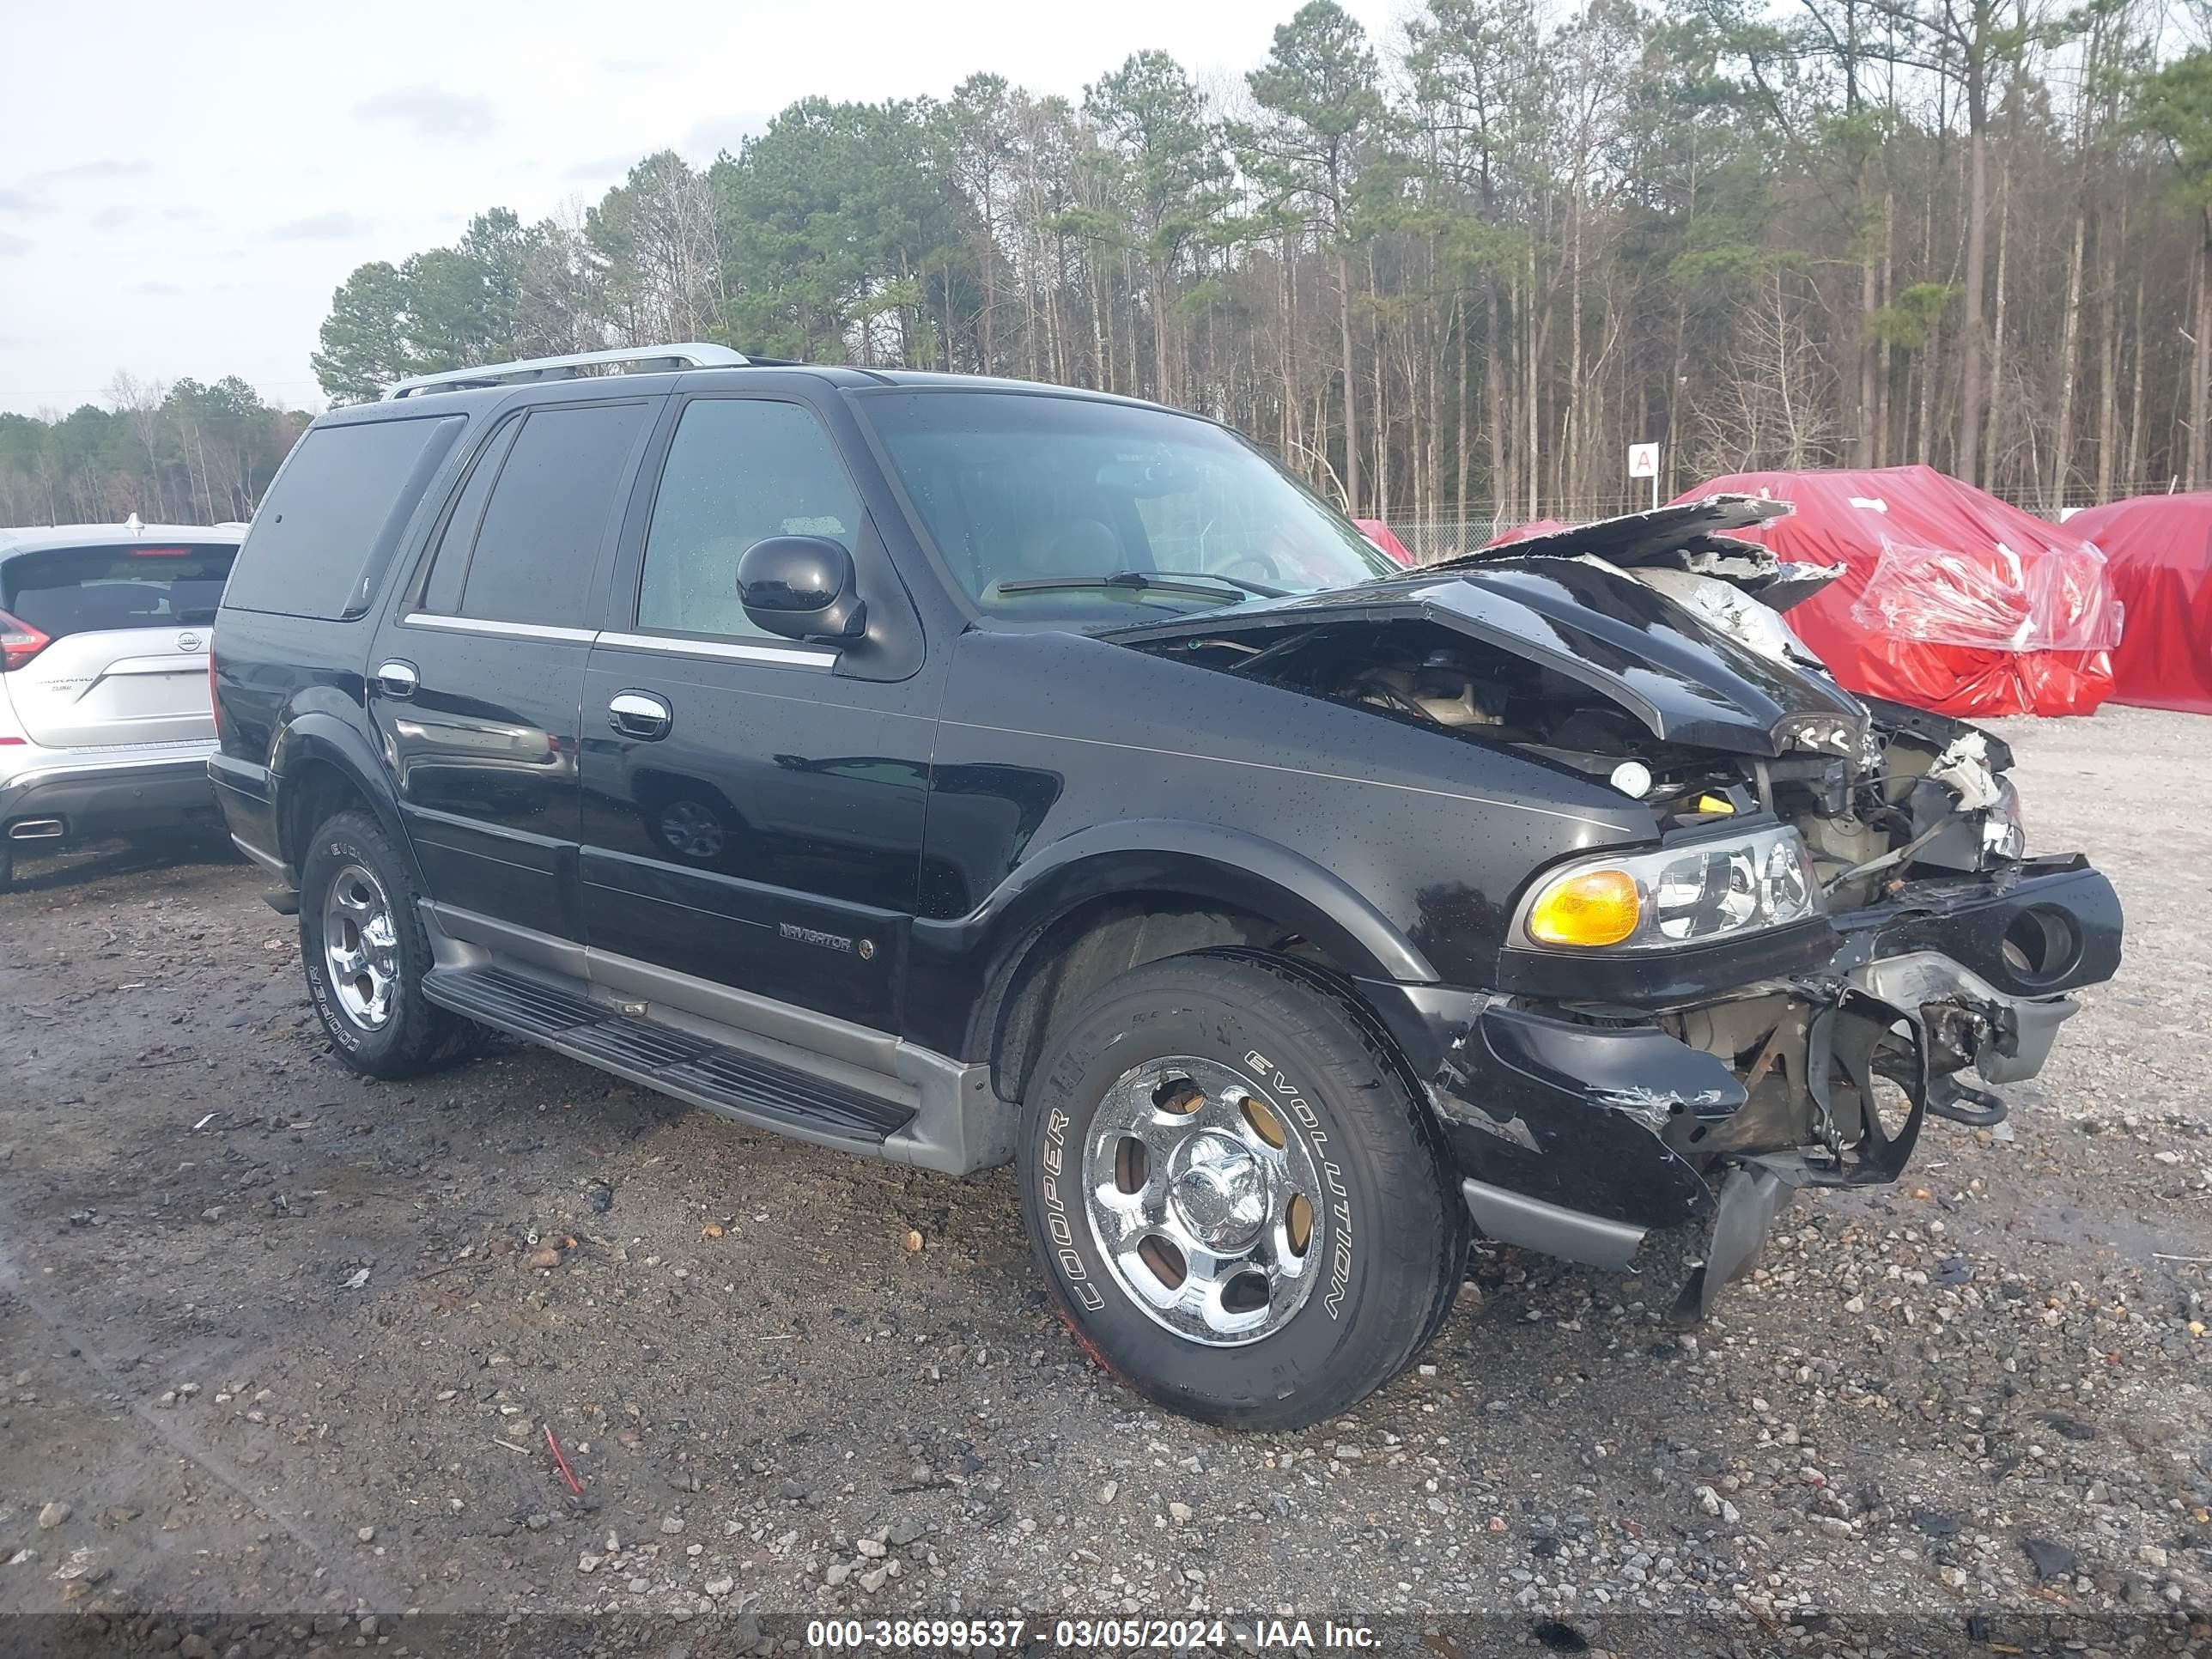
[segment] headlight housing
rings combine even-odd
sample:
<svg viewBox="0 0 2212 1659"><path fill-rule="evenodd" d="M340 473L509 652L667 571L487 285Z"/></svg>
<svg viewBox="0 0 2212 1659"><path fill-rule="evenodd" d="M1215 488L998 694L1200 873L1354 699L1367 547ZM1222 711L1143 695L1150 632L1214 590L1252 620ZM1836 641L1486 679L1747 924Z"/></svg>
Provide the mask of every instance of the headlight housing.
<svg viewBox="0 0 2212 1659"><path fill-rule="evenodd" d="M1793 827L1778 826L1742 836L1697 842L1654 852L1579 860L1547 874L1523 902L1515 931L1520 942L1547 949L1661 949L1710 942L1803 921L1823 913L1822 899L1802 840Z"/></svg>

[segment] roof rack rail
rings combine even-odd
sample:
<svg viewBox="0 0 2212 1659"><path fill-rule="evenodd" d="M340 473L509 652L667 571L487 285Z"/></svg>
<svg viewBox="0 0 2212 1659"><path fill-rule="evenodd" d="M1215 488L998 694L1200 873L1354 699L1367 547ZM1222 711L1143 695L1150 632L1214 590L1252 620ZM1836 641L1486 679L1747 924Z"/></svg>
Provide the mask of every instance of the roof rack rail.
<svg viewBox="0 0 2212 1659"><path fill-rule="evenodd" d="M403 379L386 387L381 396L386 401L434 392L576 378L594 368L605 368L614 373L653 373L691 368L744 367L759 362L718 343L689 343L591 351L459 368Z"/></svg>

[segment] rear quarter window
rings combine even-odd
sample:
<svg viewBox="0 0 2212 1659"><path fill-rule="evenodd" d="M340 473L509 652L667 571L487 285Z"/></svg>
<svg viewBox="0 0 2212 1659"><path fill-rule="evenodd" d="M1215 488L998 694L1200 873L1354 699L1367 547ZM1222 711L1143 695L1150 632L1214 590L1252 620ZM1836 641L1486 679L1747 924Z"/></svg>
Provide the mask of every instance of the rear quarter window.
<svg viewBox="0 0 2212 1659"><path fill-rule="evenodd" d="M130 544L54 549L18 555L0 565L0 609L54 640L79 633L137 628L205 627L214 621L237 550L234 544Z"/></svg>
<svg viewBox="0 0 2212 1659"><path fill-rule="evenodd" d="M467 417L450 415L318 426L306 434L279 474L253 520L224 603L228 607L333 620L360 615L423 493L452 449Z"/></svg>

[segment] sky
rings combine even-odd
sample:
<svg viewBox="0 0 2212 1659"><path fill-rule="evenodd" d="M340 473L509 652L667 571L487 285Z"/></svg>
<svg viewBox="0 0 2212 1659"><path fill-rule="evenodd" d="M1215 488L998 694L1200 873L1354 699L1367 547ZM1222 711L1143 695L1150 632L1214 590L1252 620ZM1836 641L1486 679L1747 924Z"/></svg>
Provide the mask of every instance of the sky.
<svg viewBox="0 0 2212 1659"><path fill-rule="evenodd" d="M592 202L641 155L669 146L702 165L800 96L849 100L946 94L968 74L988 70L1036 92L1072 96L1135 50L1166 49L1204 82L1255 67L1298 0L999 0L626 1L379 0L369 5L12 0L0 139L0 410L34 413L103 401L118 371L146 382L240 375L274 403L321 409L309 359L332 291L357 264L452 241L476 211L501 204L533 221L571 202ZM1406 0L1346 0L1380 43L1395 34Z"/></svg>

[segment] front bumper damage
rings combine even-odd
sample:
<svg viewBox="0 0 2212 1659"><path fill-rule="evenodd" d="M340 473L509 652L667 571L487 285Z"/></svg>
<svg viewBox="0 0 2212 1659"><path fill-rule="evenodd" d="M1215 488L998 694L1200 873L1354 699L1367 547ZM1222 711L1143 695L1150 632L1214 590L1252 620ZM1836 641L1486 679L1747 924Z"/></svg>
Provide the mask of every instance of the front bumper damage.
<svg viewBox="0 0 2212 1659"><path fill-rule="evenodd" d="M1632 1269L1648 1234L1693 1223L1710 1228L1704 1261L1682 1287L1674 1311L1684 1321L1703 1317L1725 1285L1751 1270L1772 1219L1801 1188L1890 1183L1905 1170L1929 1115L1984 1125L2002 1118L2004 1104L1982 1085L2020 1081L2039 1072L2077 988L2109 979L2119 963L2122 915L2109 882L2080 857L2021 863L1990 875L1911 883L1871 909L1832 917L1834 951L1814 970L1683 996L1679 986L1656 1004L1586 1003L1401 987L1388 1016L1426 1087L1477 1228L1495 1240L1618 1271Z"/></svg>

